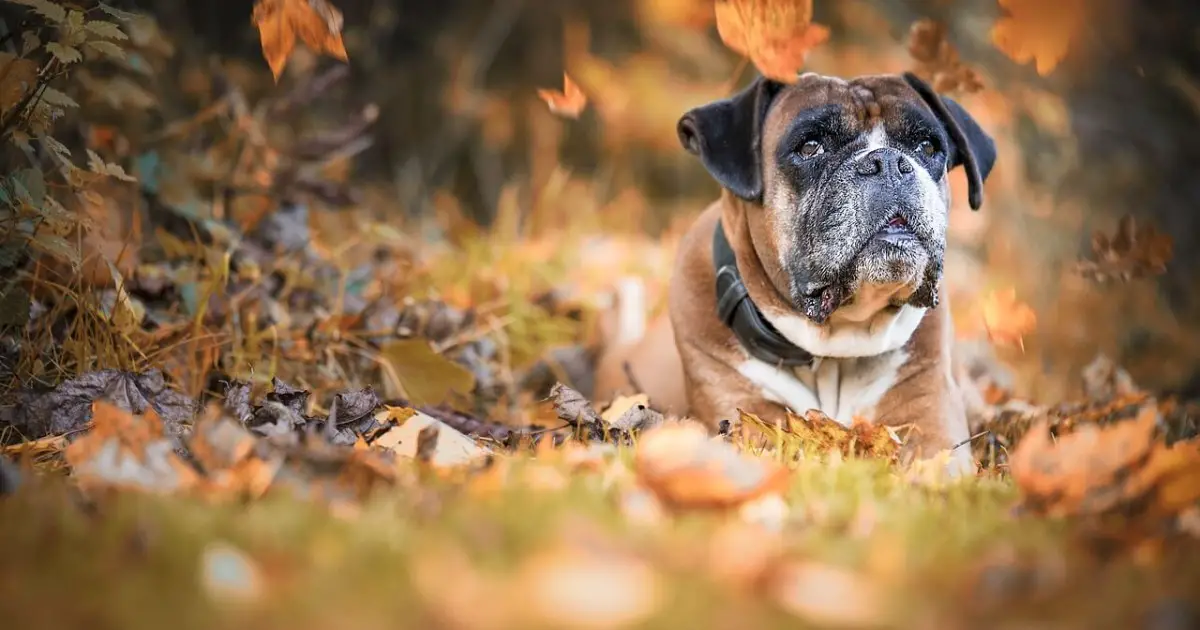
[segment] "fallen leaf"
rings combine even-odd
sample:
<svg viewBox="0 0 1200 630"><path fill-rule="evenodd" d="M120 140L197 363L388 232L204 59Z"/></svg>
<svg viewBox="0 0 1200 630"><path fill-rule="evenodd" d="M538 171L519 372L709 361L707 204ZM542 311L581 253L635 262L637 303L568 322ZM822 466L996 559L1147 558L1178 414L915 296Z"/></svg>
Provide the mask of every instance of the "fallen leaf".
<svg viewBox="0 0 1200 630"><path fill-rule="evenodd" d="M885 594L880 586L865 576L845 568L812 562L789 563L774 573L769 589L775 600L785 610L810 623L824 627L861 628L875 628L883 624L885 613Z"/></svg>
<svg viewBox="0 0 1200 630"><path fill-rule="evenodd" d="M644 394L637 394L639 395L617 397L601 414L601 418L606 422L611 424L618 418L634 407L639 406L644 406L649 404L648 396Z"/></svg>
<svg viewBox="0 0 1200 630"><path fill-rule="evenodd" d="M589 439L603 440L605 434L603 417L598 413L587 399L577 391L561 383L556 383L549 392L549 396L553 403L557 417L582 434Z"/></svg>
<svg viewBox="0 0 1200 630"><path fill-rule="evenodd" d="M475 377L468 369L436 352L426 340L418 338L390 341L382 347L380 353L383 360L394 375L407 398L414 405L439 404L447 401L455 394L468 395L475 387ZM401 395L401 392L388 392L388 396Z"/></svg>
<svg viewBox="0 0 1200 630"><path fill-rule="evenodd" d="M327 54L342 61L348 60L341 33L343 22L341 11L325 0L257 0L253 10L253 21L259 29L263 53L277 82L295 46L297 37L315 52Z"/></svg>
<svg viewBox="0 0 1200 630"><path fill-rule="evenodd" d="M174 443L164 435L163 422L151 407L143 414L135 415L105 401L95 401L92 406L92 430L66 448L64 456L78 482L82 485L120 487L155 492L172 492L188 489L198 481L198 475L174 450Z"/></svg>
<svg viewBox="0 0 1200 630"><path fill-rule="evenodd" d="M749 59L765 77L788 83L794 83L809 51L827 40L830 32L826 27L812 23L812 0L716 0L715 15L718 33L728 47Z"/></svg>
<svg viewBox="0 0 1200 630"><path fill-rule="evenodd" d="M999 4L1006 14L998 20L991 31L991 40L1003 53L1019 64L1023 64L1033 61L1039 75L1046 76L1052 72L1067 54L1071 45L1080 32L1087 17L1084 0L1064 0L1048 3L1037 0L999 0Z"/></svg>
<svg viewBox="0 0 1200 630"><path fill-rule="evenodd" d="M587 104L587 98L579 86L572 80L568 74L564 73L563 78L563 90L537 89L538 96L546 103L553 114L570 119L577 119Z"/></svg>
<svg viewBox="0 0 1200 630"><path fill-rule="evenodd" d="M526 561L512 585L523 603L522 610L536 621L551 627L596 630L627 627L643 621L657 610L663 596L661 579L651 566L637 558L607 551L603 552L574 546L564 546L543 551Z"/></svg>
<svg viewBox="0 0 1200 630"><path fill-rule="evenodd" d="M1006 346L1015 346L1024 351L1023 337L1035 330L1037 323L1036 314L1030 306L1017 300L1014 287L999 291L993 291L987 294L981 304L982 319L990 340L995 344Z"/></svg>
<svg viewBox="0 0 1200 630"><path fill-rule="evenodd" d="M91 420L92 402L103 398L121 408L141 415L151 408L164 425L171 436L182 434L184 425L192 420L196 411L195 401L167 386L163 374L157 370L135 373L112 369L85 373L61 383L52 390L23 390L18 393L18 404L0 409L0 425L14 426L27 439L77 432Z"/></svg>
<svg viewBox="0 0 1200 630"><path fill-rule="evenodd" d="M771 460L745 454L726 441L710 437L704 427L693 422L680 421L662 425L646 432L639 438L635 455L635 470L639 480L669 506L684 508L722 508L735 507L772 492L782 491L789 477L788 469Z"/></svg>
<svg viewBox="0 0 1200 630"><path fill-rule="evenodd" d="M375 439L373 445L391 449L399 456L407 458L417 458L420 453L421 433L432 426L437 432L437 438L431 446L426 442L428 463L437 467L450 467L470 464L486 456L490 450L441 421L418 411L398 426L390 429Z"/></svg>
<svg viewBox="0 0 1200 630"><path fill-rule="evenodd" d="M1053 441L1044 423L1029 431L1011 455L1010 468L1012 476L1023 496L1023 505L1031 511L1056 516L1100 516L1119 513L1128 518L1173 516L1200 499L1200 438L1176 443L1169 448L1157 434L1161 418L1157 406L1152 399L1143 405L1136 418L1102 426L1093 423L1078 425L1068 434Z"/></svg>

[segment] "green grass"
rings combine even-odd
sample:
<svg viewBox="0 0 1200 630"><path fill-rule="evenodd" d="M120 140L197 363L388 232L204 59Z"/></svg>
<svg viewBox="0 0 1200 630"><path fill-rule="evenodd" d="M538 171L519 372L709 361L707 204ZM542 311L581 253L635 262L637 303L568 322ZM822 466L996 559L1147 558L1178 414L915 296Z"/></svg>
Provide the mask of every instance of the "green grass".
<svg viewBox="0 0 1200 630"><path fill-rule="evenodd" d="M519 569L529 556L567 544L612 546L646 559L662 576L664 586L653 615L636 628L805 628L753 584L734 588L715 579L708 568L717 530L735 515L689 513L649 526L627 520L616 507L617 489L605 489L596 474L575 473L564 491L537 491L516 483L493 495L480 497L451 482L429 482L391 489L370 499L355 519L336 518L317 505L276 494L245 504L121 493L96 497L93 508L82 508L70 487L56 479L37 480L0 502L0 529L7 544L0 558L0 596L10 628L301 628L451 628L445 610L469 611L473 619L488 619L488 610L519 609L538 586L523 582ZM1194 545L1175 548L1142 566L1122 557L1102 563L1090 548L1074 543L1065 524L1010 516L1016 492L1007 482L979 479L940 490L906 485L880 464L853 460L834 466L812 463L799 468L786 498L792 509L780 538L787 557L853 569L887 592L888 627L1136 627L1148 608L1168 594L1200 596L1200 577ZM201 579L202 552L212 541L224 541L247 553L262 572L265 591L250 605L233 605L210 596ZM416 588L414 563L436 568L434 595ZM593 585L596 598L606 597L604 583ZM985 579L980 576L989 562L999 567ZM723 549L733 558L753 550ZM495 627L532 627L516 622ZM845 607L875 603L846 601Z"/></svg>

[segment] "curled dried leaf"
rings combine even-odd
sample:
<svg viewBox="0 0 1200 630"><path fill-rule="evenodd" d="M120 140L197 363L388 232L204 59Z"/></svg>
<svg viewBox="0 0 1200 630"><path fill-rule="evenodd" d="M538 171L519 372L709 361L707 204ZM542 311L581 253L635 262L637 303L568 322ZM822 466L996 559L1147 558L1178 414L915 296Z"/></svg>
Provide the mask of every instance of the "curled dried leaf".
<svg viewBox="0 0 1200 630"><path fill-rule="evenodd" d="M253 12L253 21L259 29L263 53L276 80L281 74L298 38L315 52L327 54L342 61L348 60L341 33L344 18L340 11L325 0L257 0Z"/></svg>
<svg viewBox="0 0 1200 630"><path fill-rule="evenodd" d="M1116 279L1122 282L1163 273L1173 254L1173 239L1150 224L1138 224L1133 215L1125 215L1119 221L1116 232L1111 236L1101 231L1094 232L1092 243L1092 259L1077 262L1076 272L1101 284Z"/></svg>

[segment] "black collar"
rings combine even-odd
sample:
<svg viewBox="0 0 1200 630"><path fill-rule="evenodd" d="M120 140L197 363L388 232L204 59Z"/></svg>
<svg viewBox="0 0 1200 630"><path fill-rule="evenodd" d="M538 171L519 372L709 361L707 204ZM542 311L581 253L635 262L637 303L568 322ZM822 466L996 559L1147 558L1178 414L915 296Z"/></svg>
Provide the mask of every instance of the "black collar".
<svg viewBox="0 0 1200 630"><path fill-rule="evenodd" d="M779 333L751 300L737 267L735 254L724 233L722 223L718 220L713 239L713 259L716 275L717 314L723 323L730 328L746 351L755 358L774 365L791 367L810 366L815 358L811 353L795 345Z"/></svg>

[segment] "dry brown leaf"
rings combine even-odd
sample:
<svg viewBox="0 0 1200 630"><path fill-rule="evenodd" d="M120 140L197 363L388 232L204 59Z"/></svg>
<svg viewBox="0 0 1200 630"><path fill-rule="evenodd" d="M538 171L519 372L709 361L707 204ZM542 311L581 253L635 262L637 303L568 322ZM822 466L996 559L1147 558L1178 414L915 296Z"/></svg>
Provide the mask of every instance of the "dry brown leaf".
<svg viewBox="0 0 1200 630"><path fill-rule="evenodd" d="M1024 351L1024 336L1032 332L1036 327L1037 321L1036 314L1030 306L1017 300L1015 288L989 292L982 301L981 307L983 322L992 343L1004 346L1015 346Z"/></svg>
<svg viewBox="0 0 1200 630"><path fill-rule="evenodd" d="M649 404L648 396L644 394L617 397L601 414L601 418L609 424L612 424L625 413L636 406L644 406Z"/></svg>
<svg viewBox="0 0 1200 630"><path fill-rule="evenodd" d="M1011 473L1024 497L1026 506L1033 511L1058 516L1099 516L1118 512L1130 516L1159 517L1172 516L1200 499L1200 438L1168 446L1157 434L1160 416L1156 402L1149 400L1135 418L1103 427L1093 424L1080 425L1072 432L1053 441L1044 423L1032 429L1018 445L1011 457Z"/></svg>
<svg viewBox="0 0 1200 630"><path fill-rule="evenodd" d="M0 114L7 114L9 110L22 103L25 98L37 83L38 65L29 59L19 58L9 52L0 52Z"/></svg>
<svg viewBox="0 0 1200 630"><path fill-rule="evenodd" d="M68 446L64 453L65 458L78 482L85 486L109 486L159 492L179 491L193 487L199 478L195 471L174 452L174 446L164 433L163 422L151 406L144 415L134 415L100 399L92 404L92 431Z"/></svg>
<svg viewBox="0 0 1200 630"><path fill-rule="evenodd" d="M657 495L664 504L684 508L726 508L735 507L762 496L783 490L789 477L788 469L771 460L756 457L740 452L728 442L710 437L704 427L693 422L673 422L647 431L639 438L635 455L635 470L640 481Z"/></svg>
<svg viewBox="0 0 1200 630"><path fill-rule="evenodd" d="M1100 231L1094 233L1092 241L1092 260L1084 260L1077 263L1076 270L1082 275L1102 283L1113 279L1124 281L1163 273L1173 254L1173 239L1153 226L1146 224L1139 225L1133 215L1125 215L1120 220L1116 231L1112 236Z"/></svg>
<svg viewBox="0 0 1200 630"><path fill-rule="evenodd" d="M546 89L538 89L537 94L548 106L551 112L564 118L577 119L587 104L587 98L579 86L572 80L568 74L564 72L563 79L564 86L562 91Z"/></svg>
<svg viewBox="0 0 1200 630"><path fill-rule="evenodd" d="M276 80L281 75L298 38L315 52L327 54L342 61L348 60L341 33L343 22L341 11L325 0L257 0L253 12L253 21L259 29L263 53Z"/></svg>
<svg viewBox="0 0 1200 630"><path fill-rule="evenodd" d="M1041 0L999 0L1000 5L1008 14L998 20L991 32L992 42L1016 63L1023 64L1034 61L1039 75L1045 76L1051 73L1067 54L1070 46L1081 30L1086 17L1084 0L1058 0L1054 2L1045 2Z"/></svg>
<svg viewBox="0 0 1200 630"><path fill-rule="evenodd" d="M427 462L436 467L453 467L471 464L486 456L489 450L442 421L418 411L414 413L401 424L388 430L373 441L372 445L392 449L398 456L408 459L420 459L423 454ZM425 430L436 430L436 439L427 438L423 442L421 436ZM422 444L428 449L424 454L421 450Z"/></svg>
<svg viewBox="0 0 1200 630"><path fill-rule="evenodd" d="M830 34L826 27L812 23L812 0L717 0L715 7L716 24L721 39L729 48L748 58L764 76L786 83L794 83L809 51L827 40Z"/></svg>

